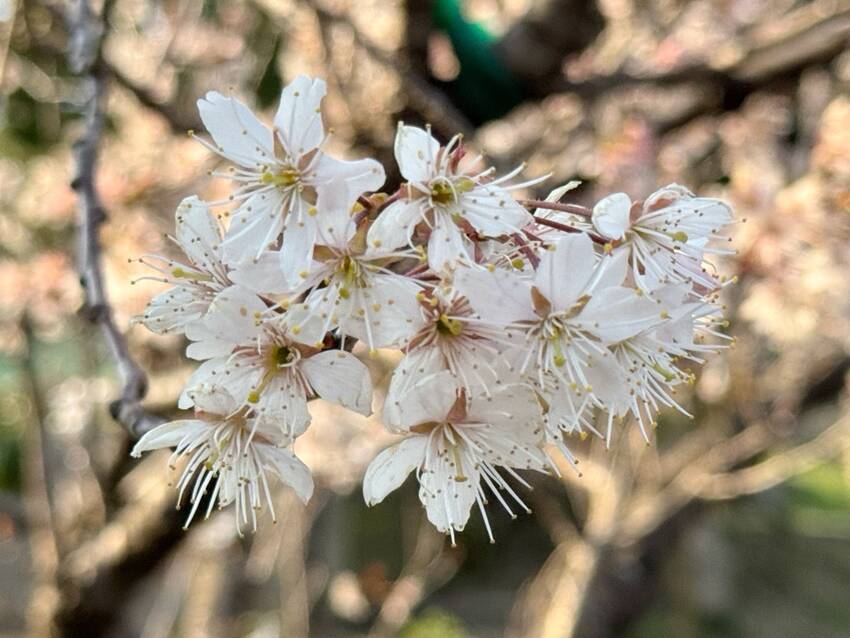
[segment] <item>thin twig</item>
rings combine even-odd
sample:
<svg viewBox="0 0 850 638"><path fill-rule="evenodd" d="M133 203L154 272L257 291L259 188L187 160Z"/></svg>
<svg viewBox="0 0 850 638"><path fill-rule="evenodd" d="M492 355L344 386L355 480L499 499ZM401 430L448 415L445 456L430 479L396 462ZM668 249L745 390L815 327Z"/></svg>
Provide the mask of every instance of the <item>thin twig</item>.
<svg viewBox="0 0 850 638"><path fill-rule="evenodd" d="M123 384L121 396L110 405L111 415L134 436L139 436L162 423L163 419L146 411L139 403L148 390L147 377L131 356L125 339L115 323L104 284L99 228L107 217L95 185L98 148L104 126L104 107L106 96L106 70L102 63L101 53L104 25L102 18L93 12L87 0L80 0L68 11L69 49L69 62L71 67L90 88L90 96L85 108L85 131L74 147L76 173L71 185L78 197L78 267L84 294L83 315L93 324L99 327L109 347Z"/></svg>
<svg viewBox="0 0 850 638"><path fill-rule="evenodd" d="M533 200L522 200L518 203L528 208L543 208L572 214L586 218L590 218L592 213L590 209L580 205L531 199Z"/></svg>

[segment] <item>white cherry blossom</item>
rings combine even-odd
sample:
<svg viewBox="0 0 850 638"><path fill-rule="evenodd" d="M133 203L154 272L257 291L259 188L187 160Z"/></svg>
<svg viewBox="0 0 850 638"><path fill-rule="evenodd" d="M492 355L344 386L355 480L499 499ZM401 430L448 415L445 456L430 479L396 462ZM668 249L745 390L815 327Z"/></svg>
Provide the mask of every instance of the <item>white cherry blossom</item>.
<svg viewBox="0 0 850 638"><path fill-rule="evenodd" d="M613 242L616 250L625 250L629 254L635 281L644 291L666 283L693 283L709 290L717 288L718 284L714 277L703 268L703 258L706 253L727 253L732 251L711 245L712 240L721 239L721 231L734 220L729 206L717 199L697 197L680 185L671 184L655 192L642 203L633 203L625 193L615 193L600 200L593 208L592 225L601 236Z"/></svg>
<svg viewBox="0 0 850 638"><path fill-rule="evenodd" d="M381 347L388 347L399 343L415 332L420 316L417 299L421 287L413 280L388 268L389 262L417 258L413 251L395 251L365 247L364 230L358 226L355 204L356 197L342 182L337 181L319 189L317 205L320 209L322 223L318 228L316 259L309 270L299 273L303 283L293 294L312 289L304 303L312 319L319 318L324 331L339 329L342 333L364 341L372 352Z"/></svg>
<svg viewBox="0 0 850 638"><path fill-rule="evenodd" d="M523 166L497 180L492 178L493 168L476 172L462 162L458 135L444 147L426 130L400 123L395 140L395 155L401 174L408 182L403 188L404 196L382 211L370 229L368 239L370 245L394 248L410 244L415 228L421 223L430 232L427 246L428 260L432 269L440 271L448 264L460 259L471 259L472 241L469 234L473 232L482 237L497 237L518 233L532 221L530 213L510 196L509 189L527 186L538 180L508 187L505 183L519 173Z"/></svg>
<svg viewBox="0 0 850 638"><path fill-rule="evenodd" d="M512 484L526 484L517 469L554 470L545 451L556 447L574 467L578 461L570 449L572 437L601 436L610 444L615 427L639 427L647 441L661 409L688 411L676 392L691 381L706 356L728 345L720 298L726 279L716 276L708 256L730 252L717 243L733 220L729 206L672 184L635 203L624 192L608 195L591 208L561 201L578 181L554 189L545 200L515 201L510 191L538 182L511 183L522 167L500 178L478 167L480 156L468 161L459 135L442 147L427 129L399 124L394 150L403 182L396 192L369 194L384 182L384 169L372 159L344 162L326 156L320 106L326 90L324 81L300 76L283 90L273 126L268 128L239 101L211 91L197 105L211 140L201 142L233 165L224 175L236 183L230 198L214 203L188 197L177 210L175 241L186 257L177 261L149 255L141 259L169 289L154 298L138 321L157 333L185 333L188 357L200 362L177 402L196 416L164 425L143 436L133 452L175 446L172 464L185 455L186 467L178 482L181 499L191 502L190 521L211 489L205 510L235 502L238 528L256 526L256 511L271 506L268 475L276 475L306 500L313 488L309 473L288 447L309 425L308 400L318 397L367 416L371 412L372 386L366 366L349 352L352 339L362 341L372 355L380 347L403 351L391 377L382 415L385 428L403 438L371 462L362 486L367 503L378 503L415 471L429 520L454 540L477 504L492 541L485 505L490 491L506 510L527 509ZM216 218L209 207L227 203L232 207Z"/></svg>
<svg viewBox="0 0 850 638"><path fill-rule="evenodd" d="M206 383L221 385L246 407L277 421L285 435L295 437L305 430L311 419L306 405L309 397L317 396L365 415L371 414L371 383L367 367L352 354L339 350L322 350L323 331L318 321L311 320L302 306L294 306L281 315L272 312L258 296L234 285L218 294L203 321L191 325L186 335L192 342L187 349L188 356L204 361L189 381L180 401L180 407L189 407L192 402L191 389Z"/></svg>
<svg viewBox="0 0 850 638"><path fill-rule="evenodd" d="M325 81L301 75L284 88L272 129L263 125L246 106L233 98L212 91L198 102L200 116L214 143L204 143L212 150L236 165L231 172L220 174L235 181L239 186L228 199L240 204L234 212L224 245L224 257L230 264L244 261L247 249L256 259L270 246L275 246L283 231L283 249L278 253L284 274L298 273L309 265L316 234L315 188L333 179L345 179L356 192L375 190L383 184L385 177L383 167L372 159L343 161L332 158L321 150L325 135L321 117L320 104L326 92Z"/></svg>
<svg viewBox="0 0 850 638"><path fill-rule="evenodd" d="M267 507L275 520L274 506L269 483L270 476L275 476L284 484L292 488L305 504L313 493L313 482L308 468L285 446L288 442L275 422L266 416L244 409L237 400L221 387L206 386L191 392L196 411L193 417L165 423L144 435L133 448L132 455L138 457L144 452L164 448L175 448L168 465L175 472L181 456L187 459L177 484L179 508L187 498L191 506L185 526L189 525L207 493L211 489L204 517L209 516L215 504L219 509L235 503L237 530L249 525L255 532L257 525L257 512Z"/></svg>
<svg viewBox="0 0 850 638"><path fill-rule="evenodd" d="M487 491L493 494L511 517L515 517L510 500L527 512L531 511L500 472L500 468L518 483L530 487L515 469L531 469L542 472L548 472L548 459L540 447L544 440L541 409L536 397L527 386L517 385L507 386L492 394L467 398L458 393L454 378L445 370L422 379L410 393L398 414L398 420L390 425L407 434L401 442L381 452L369 466L363 481L364 498L370 506L378 503L402 484L410 472L415 472L420 486L419 497L425 507L429 521L440 531L450 535L454 544L454 535L465 528L473 505L477 505L482 515L490 540L494 540L486 511Z"/></svg>
<svg viewBox="0 0 850 638"><path fill-rule="evenodd" d="M193 196L183 200L177 208L175 214L176 235L173 239L186 257L186 261L182 262L154 255L143 256L139 261L155 270L158 275L143 277L135 281L151 279L173 285L169 289L159 294L149 302L144 312L137 320L153 332L160 334L183 333L188 325L199 320L203 317L216 294L231 285L228 270L222 261L221 251L222 231L217 221L205 203Z"/></svg>
<svg viewBox="0 0 850 638"><path fill-rule="evenodd" d="M448 370L468 396L486 394L503 383L508 366L502 357L502 351L516 346L516 337L513 332L480 319L475 315L469 301L450 287L439 286L419 293L418 297L422 316L419 329L402 348L405 354L393 373L384 406L385 415L395 414L408 391L421 379L437 372Z"/></svg>

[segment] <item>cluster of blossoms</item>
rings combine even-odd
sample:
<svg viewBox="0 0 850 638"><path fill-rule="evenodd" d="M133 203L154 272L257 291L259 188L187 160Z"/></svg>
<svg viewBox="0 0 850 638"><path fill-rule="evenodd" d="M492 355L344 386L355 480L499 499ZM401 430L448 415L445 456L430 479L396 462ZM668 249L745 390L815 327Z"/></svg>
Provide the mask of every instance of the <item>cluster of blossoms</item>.
<svg viewBox="0 0 850 638"><path fill-rule="evenodd" d="M626 421L636 423L646 438L660 408L684 410L673 398L678 384L692 382L692 365L724 344L718 294L723 285L704 258L727 249L717 246L724 228L733 222L731 209L718 200L699 197L673 184L636 203L620 192L606 197L590 209L559 201L574 183L555 189L545 201L517 201L509 192L543 181L514 182L520 168L500 178L467 155L459 135L443 146L425 129L399 124L394 151L404 183L392 194L378 192L386 178L382 167L373 160L340 161L325 154L320 106L326 83L301 76L284 89L272 129L267 127L237 100L212 92L199 102L200 115L211 139L197 139L231 165L223 174L235 187L225 202L185 199L176 210L176 242L186 256L181 262L148 255L140 260L172 287L154 298L138 320L156 333L183 333L189 341L186 355L201 362L180 397L179 407L194 410L194 418L166 423L143 436L132 453L173 446L172 466L187 456L177 489L191 503L190 521L203 501L206 513L235 502L238 527L256 527L256 511L273 507L268 475L274 475L306 501L314 489L308 468L292 453L292 442L309 427L308 400L317 397L369 416L373 389L366 366L349 351L356 339L369 349L398 348L404 354L391 379L382 417L385 427L403 438L372 461L362 485L366 502L376 504L414 472L429 521L454 539L477 504L492 540L485 506L491 493L509 513L527 508L511 484L528 486L516 470L557 471L550 451L577 463L567 444L571 435L596 434L610 442L613 429Z"/></svg>

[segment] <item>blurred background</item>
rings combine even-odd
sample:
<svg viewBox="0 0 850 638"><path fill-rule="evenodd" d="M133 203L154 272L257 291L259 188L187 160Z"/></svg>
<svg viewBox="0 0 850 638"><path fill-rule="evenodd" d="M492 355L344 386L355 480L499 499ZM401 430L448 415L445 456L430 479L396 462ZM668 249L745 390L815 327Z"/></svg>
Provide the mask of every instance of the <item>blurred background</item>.
<svg viewBox="0 0 850 638"><path fill-rule="evenodd" d="M850 427L846 386L850 364L850 2L840 0L323 0L108 0L87 16L74 1L4 0L0 2L0 185L0 636L384 636L457 638L475 636L618 637L850 636ZM100 228L105 283L117 325L150 383L144 407L163 417L173 417L177 393L193 367L182 357L182 338L155 336L129 322L159 287L130 281L146 272L127 260L148 252L168 252L175 205L187 194L217 197L228 187L206 178L216 159L185 134L199 127L194 103L208 90L231 91L270 119L282 86L300 72L326 77L325 122L336 130L328 148L339 155L372 155L386 164L390 190L398 183L391 152L396 120L430 124L442 140L460 131L501 170L528 160L527 175L554 174L535 196L571 179L583 181L573 198L584 205L614 190L640 198L670 181L730 202L746 221L733 234L738 254L717 264L740 281L725 291L735 349L710 359L695 386L679 395L696 420L665 412L650 447L631 428L621 432L609 453L599 441L574 442L585 476L533 477L532 514L513 521L494 508L495 546L491 546L476 514L454 549L427 524L412 481L373 510L362 502L359 479L372 456L391 441L376 418L365 419L314 401L313 426L295 447L317 478L317 492L307 509L281 491L278 526L265 519L256 535L238 538L230 511L183 530L165 474L166 454L130 459L131 436L110 415L109 405L123 389L102 333L89 322L77 273L73 143L87 131L83 116L95 86L105 90L96 181L107 217ZM380 395L397 356L388 352L369 362Z"/></svg>

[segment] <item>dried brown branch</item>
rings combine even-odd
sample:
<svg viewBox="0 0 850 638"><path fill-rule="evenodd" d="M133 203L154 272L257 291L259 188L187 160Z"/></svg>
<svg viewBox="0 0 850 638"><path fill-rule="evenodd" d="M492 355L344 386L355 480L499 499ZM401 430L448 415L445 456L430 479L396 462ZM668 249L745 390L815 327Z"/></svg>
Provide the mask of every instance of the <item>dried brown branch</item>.
<svg viewBox="0 0 850 638"><path fill-rule="evenodd" d="M107 343L124 387L121 396L110 405L111 415L134 436L139 436L162 423L163 419L146 411L140 404L147 391L147 377L131 356L126 340L115 323L104 283L99 228L107 217L95 184L98 150L104 126L104 108L106 96L106 69L103 64L101 50L104 28L102 18L94 13L87 0L79 0L68 10L69 62L71 67L88 87L90 94L85 110L85 131L74 147L76 171L71 185L78 197L78 264L80 279L84 292L84 305L82 313L91 323L99 327Z"/></svg>

